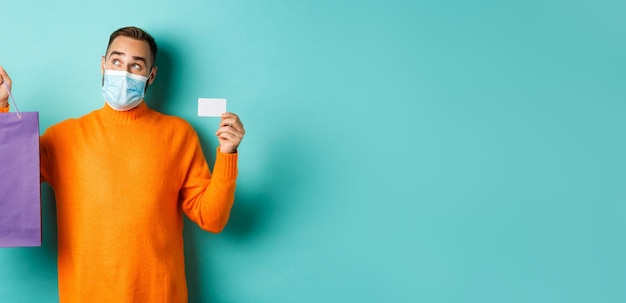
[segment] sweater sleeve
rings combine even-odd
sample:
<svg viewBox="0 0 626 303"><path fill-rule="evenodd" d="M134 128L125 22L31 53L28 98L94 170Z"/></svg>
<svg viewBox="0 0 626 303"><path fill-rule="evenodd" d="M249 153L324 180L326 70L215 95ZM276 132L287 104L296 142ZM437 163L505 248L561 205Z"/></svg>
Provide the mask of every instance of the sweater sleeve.
<svg viewBox="0 0 626 303"><path fill-rule="evenodd" d="M234 195L236 186L238 154L225 154L220 152L218 147L216 151L216 159L212 175L209 170L201 148L199 142L196 145L194 154L181 191L182 208L186 215L203 229L210 232L217 233L221 232L225 226L229 218L231 209L234 202Z"/></svg>
<svg viewBox="0 0 626 303"><path fill-rule="evenodd" d="M0 113L4 113L9 112L9 109L11 108L7 107L2 107L4 108L0 108Z"/></svg>

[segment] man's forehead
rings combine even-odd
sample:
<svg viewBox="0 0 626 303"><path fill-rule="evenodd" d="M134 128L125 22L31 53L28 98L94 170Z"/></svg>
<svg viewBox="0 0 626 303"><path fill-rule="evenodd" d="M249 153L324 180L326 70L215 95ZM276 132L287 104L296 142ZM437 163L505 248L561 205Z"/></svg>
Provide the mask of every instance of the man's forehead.
<svg viewBox="0 0 626 303"><path fill-rule="evenodd" d="M119 36L114 39L111 43L109 47L107 52L107 56L114 54L118 54L124 56L128 56L149 58L150 54L150 48L147 42L145 41L123 36Z"/></svg>

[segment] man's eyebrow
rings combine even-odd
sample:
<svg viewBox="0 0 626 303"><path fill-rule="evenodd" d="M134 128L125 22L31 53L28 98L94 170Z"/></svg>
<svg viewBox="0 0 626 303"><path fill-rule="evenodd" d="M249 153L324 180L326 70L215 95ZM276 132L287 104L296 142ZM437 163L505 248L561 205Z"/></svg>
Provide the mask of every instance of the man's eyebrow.
<svg viewBox="0 0 626 303"><path fill-rule="evenodd" d="M137 56L133 56L133 59L138 61L142 61L145 64L147 64L147 62L145 58L143 57Z"/></svg>
<svg viewBox="0 0 626 303"><path fill-rule="evenodd" d="M118 51L113 51L108 55L110 56L117 55L125 57L126 55L126 53ZM139 56L134 56L132 57L134 60L141 61L145 64L147 64L147 60L143 57Z"/></svg>
<svg viewBox="0 0 626 303"><path fill-rule="evenodd" d="M127 55L125 53L118 51L111 51L113 52L109 53L109 56L118 55L123 56Z"/></svg>

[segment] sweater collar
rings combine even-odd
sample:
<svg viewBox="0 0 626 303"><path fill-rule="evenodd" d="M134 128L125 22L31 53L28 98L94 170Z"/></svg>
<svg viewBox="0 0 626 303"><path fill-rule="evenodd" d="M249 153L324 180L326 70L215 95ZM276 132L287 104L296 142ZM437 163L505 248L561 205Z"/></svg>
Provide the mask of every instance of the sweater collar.
<svg viewBox="0 0 626 303"><path fill-rule="evenodd" d="M99 110L104 117L111 120L118 122L127 123L138 120L148 115L152 111L147 105L145 101L142 101L139 105L134 108L127 111L118 111L109 106L106 101L103 108Z"/></svg>

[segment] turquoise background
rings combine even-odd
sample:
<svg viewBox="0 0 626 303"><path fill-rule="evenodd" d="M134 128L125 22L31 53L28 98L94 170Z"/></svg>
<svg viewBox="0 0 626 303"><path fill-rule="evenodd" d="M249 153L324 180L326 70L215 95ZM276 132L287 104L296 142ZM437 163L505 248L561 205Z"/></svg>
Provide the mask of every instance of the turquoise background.
<svg viewBox="0 0 626 303"><path fill-rule="evenodd" d="M248 131L240 149L240 178L231 219L223 234L207 234L187 220L185 233L190 302L626 302L626 246L623 239L626 222L625 98L626 2L613 0L577 1L400 1L274 1L77 1L3 1L0 5L0 62L14 79L14 95L22 111L40 111L41 130L64 119L80 116L102 106L100 63L110 33L121 26L138 25L153 34L159 44L158 76L147 98L153 108L190 120L202 138L207 157L213 162L218 119L197 117L198 97L228 98L228 109L240 115ZM55 206L51 189L43 184L43 247L0 249L0 302L57 302Z"/></svg>

